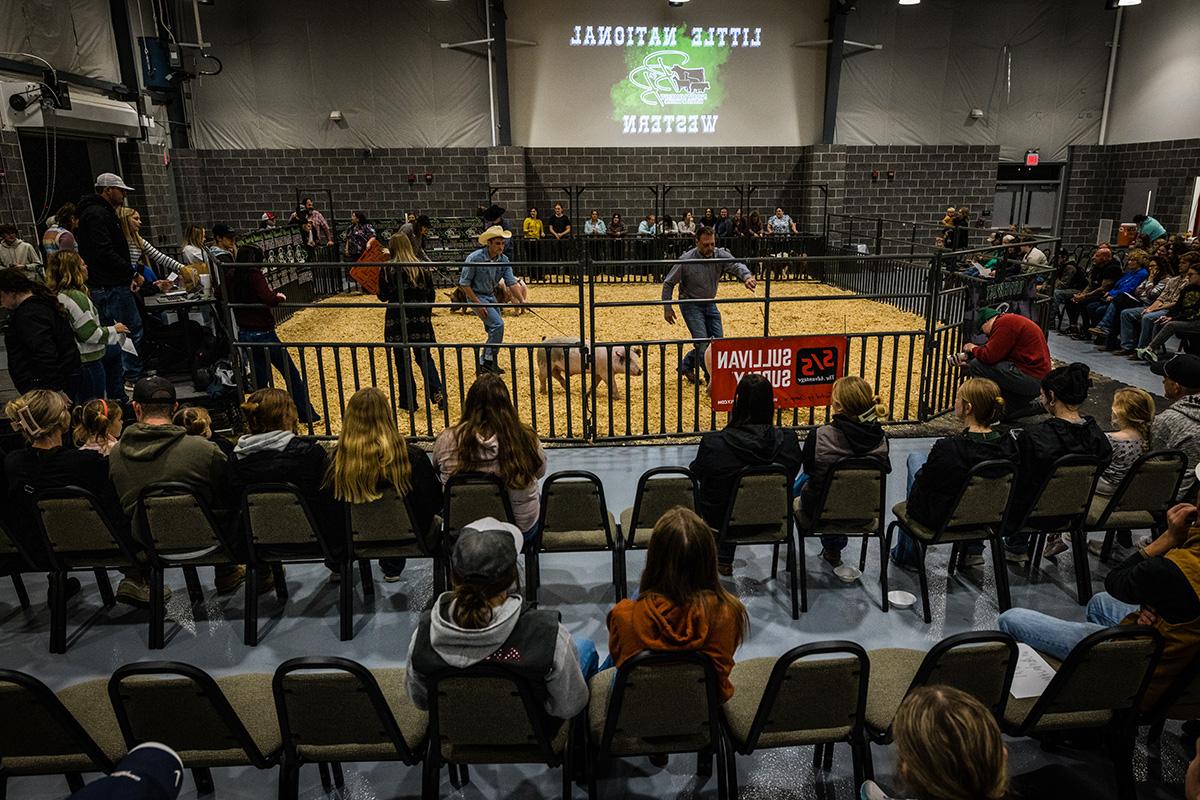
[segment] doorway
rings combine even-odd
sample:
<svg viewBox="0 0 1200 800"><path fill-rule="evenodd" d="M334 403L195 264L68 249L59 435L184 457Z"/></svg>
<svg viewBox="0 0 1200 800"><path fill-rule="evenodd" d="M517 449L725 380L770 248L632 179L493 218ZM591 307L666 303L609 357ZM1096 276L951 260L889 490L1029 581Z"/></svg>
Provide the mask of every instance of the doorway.
<svg viewBox="0 0 1200 800"><path fill-rule="evenodd" d="M1042 164L1034 167L1012 164L1002 164L998 169L992 216L992 228L997 229L1007 229L1011 224L1022 230L1028 229L1037 233L1052 234L1056 231L1061 199L1061 164Z"/></svg>
<svg viewBox="0 0 1200 800"><path fill-rule="evenodd" d="M120 172L114 140L109 139L49 134L44 130L30 131L19 130L18 134L26 180L39 237L45 230L45 220L66 202L76 203L85 195L93 192L95 175L105 172Z"/></svg>

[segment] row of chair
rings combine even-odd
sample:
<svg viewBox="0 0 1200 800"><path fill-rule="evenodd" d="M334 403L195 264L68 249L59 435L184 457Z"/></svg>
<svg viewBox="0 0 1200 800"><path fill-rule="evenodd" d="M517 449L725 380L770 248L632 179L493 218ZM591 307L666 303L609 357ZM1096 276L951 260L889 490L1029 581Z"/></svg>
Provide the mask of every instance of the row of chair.
<svg viewBox="0 0 1200 800"><path fill-rule="evenodd" d="M873 775L870 743L890 744L892 722L905 695L921 685L950 685L979 697L1010 736L1034 736L1069 729L1102 729L1107 733L1122 798L1135 798L1132 755L1138 724L1156 725L1200 699L1199 661L1186 670L1152 710L1138 711L1162 648L1162 638L1151 628L1127 625L1091 634L1070 653L1040 697L1016 699L1009 695L1019 651L1012 637L997 631L964 633L944 639L929 651L891 649L868 651L850 641L803 644L776 658L739 661L730 675L736 693L722 706L713 664L699 652L643 652L590 678L590 705L567 724L544 713L542 688L502 665L487 663L428 677L428 713L417 708L407 694L403 668L370 669L344 658L296 658L283 663L274 673L213 677L197 667L176 662L140 662L119 667L109 679L90 680L53 693L33 675L0 669L0 712L13 723L0 728L0 799L8 776L65 774L73 790L82 784L81 773L109 770L128 748L153 740L176 749L202 795L214 789L210 769L230 766L280 767L279 797L297 798L301 766L317 763L325 789L343 784L341 763L395 761L422 766L423 797L438 797L443 766L457 789L469 780L468 764L539 763L562 770L563 798L572 796L572 783L586 781L591 799L612 759L658 754L696 753L700 775L710 775L716 760L719 797L737 797L737 756L778 747L815 746L813 768L831 768L834 744L850 744L856 786Z"/></svg>
<svg viewBox="0 0 1200 800"><path fill-rule="evenodd" d="M183 569L192 605L204 601L195 568L246 563L244 643L258 644L258 576L272 570L278 599L288 597L282 564L324 561L340 568L340 639L353 638L354 564L359 563L364 595L374 595L369 561L382 558L426 558L434 561L435 593L447 585L449 549L462 527L484 516L513 520L508 493L495 475L462 472L447 482L443 511L428 531L418 525L406 498L390 491L373 503L347 505L345 551L335 554L322 536L311 509L295 485L283 483L255 485L244 494L241 525L222 525L204 500L183 483L155 483L141 491L134 526L142 548L135 548L104 515L94 496L70 486L37 494L34 503L41 529L42 560L51 563L51 653L66 649L66 579L69 572L94 570L105 605L115 602L106 570L143 564L150 570L150 649L164 647L164 575L168 569ZM1035 576L1047 532L1071 532L1079 602L1084 605L1092 593L1085 532L1106 531L1105 555L1117 528L1158 528L1175 498L1187 461L1180 451L1158 451L1141 456L1112 496L1095 493L1102 466L1095 458L1068 456L1056 461L1019 524L1009 524L1016 470L1010 462L989 460L966 473L948 518L934 530L910 517L906 502L897 503L885 534L886 473L877 460L849 458L836 463L811 509L802 507L783 466L748 467L735 478L727 516L715 533L718 541L743 546L773 546L771 577L777 576L779 547L785 547L793 620L808 607L803 540L830 532L863 538L858 567L864 570L869 539L879 542L881 607L888 612L888 553L895 530L903 530L919 544L919 574L925 622L931 621L925 558L929 546L952 544L951 575L968 541L990 541L1000 609L1011 607L1000 537L1013 530L1032 536L1030 576ZM615 598L626 596L626 551L646 548L655 522L671 506L698 507L696 477L680 466L651 469L639 478L634 505L616 519L608 510L602 481L590 471L552 473L542 486L537 543L525 551L528 600L538 602L541 557L557 552L610 552ZM11 536L0 538L0 559L8 562L22 605L29 605L18 571L32 568L34 554L20 552ZM245 531L241 541L231 541L227 529Z"/></svg>

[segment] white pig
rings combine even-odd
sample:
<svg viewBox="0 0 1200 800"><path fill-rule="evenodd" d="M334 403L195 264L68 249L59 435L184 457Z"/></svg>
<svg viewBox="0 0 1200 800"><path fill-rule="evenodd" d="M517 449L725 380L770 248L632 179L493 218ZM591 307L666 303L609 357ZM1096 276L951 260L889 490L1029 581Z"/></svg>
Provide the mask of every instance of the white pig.
<svg viewBox="0 0 1200 800"><path fill-rule="evenodd" d="M548 349L539 347L537 354L540 391L543 395L548 392L548 380L551 375L563 388L567 389L566 376L582 374L582 355L578 340L571 337L553 337L542 340L544 345L557 345ZM620 389L614 380L625 375L627 364L629 376L640 376L642 372L640 362L640 347L636 346L628 349L622 345L596 348L589 343L592 354L592 386L608 381L610 360L614 383L609 385L612 398L621 398Z"/></svg>

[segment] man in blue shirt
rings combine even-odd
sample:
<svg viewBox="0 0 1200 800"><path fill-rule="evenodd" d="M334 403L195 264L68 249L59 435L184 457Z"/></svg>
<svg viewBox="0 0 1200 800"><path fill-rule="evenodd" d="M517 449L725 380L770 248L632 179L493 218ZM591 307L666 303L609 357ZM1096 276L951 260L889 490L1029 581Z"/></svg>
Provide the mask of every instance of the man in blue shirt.
<svg viewBox="0 0 1200 800"><path fill-rule="evenodd" d="M478 240L483 247L471 253L465 260L469 266L464 266L460 274L459 283L470 303L491 304L486 307L479 307L472 309L483 321L489 346L503 342L504 324L495 296L495 289L501 279L507 287L515 286L517 281L507 257L504 253L505 246L512 233L494 224L479 235ZM484 348L479 370L499 374L504 371L497 364L496 347L490 346Z"/></svg>
<svg viewBox="0 0 1200 800"><path fill-rule="evenodd" d="M1133 217L1133 221L1138 227L1138 234L1147 235L1151 244L1158 239L1166 236L1166 231L1159 221L1153 217L1142 214L1138 214Z"/></svg>
<svg viewBox="0 0 1200 800"><path fill-rule="evenodd" d="M705 340L723 337L722 317L715 302L711 302L716 296L719 279L723 273L735 274L751 292L756 288L756 279L744 264L734 262L734 257L728 250L716 247L716 237L712 228L701 228L697 234L696 247L683 253L664 279L661 300L670 301L678 284L680 300L709 300L709 303L689 303L680 305L680 311L693 339ZM708 341L701 341L682 360L678 371L686 378L694 382L698 366L708 378L703 358ZM674 308L669 303L664 306L664 319L669 324L674 324L676 320Z"/></svg>

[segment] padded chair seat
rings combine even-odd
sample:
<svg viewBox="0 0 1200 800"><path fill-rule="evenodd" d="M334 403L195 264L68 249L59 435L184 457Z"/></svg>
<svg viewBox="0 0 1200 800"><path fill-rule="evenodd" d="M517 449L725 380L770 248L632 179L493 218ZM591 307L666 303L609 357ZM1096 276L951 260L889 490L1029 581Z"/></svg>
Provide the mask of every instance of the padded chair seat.
<svg viewBox="0 0 1200 800"><path fill-rule="evenodd" d="M896 713L920 667L926 655L924 651L905 648L885 648L868 652L871 667L865 718L870 729L878 733L884 733L890 729Z"/></svg>
<svg viewBox="0 0 1200 800"><path fill-rule="evenodd" d="M546 552L565 551L608 550L608 541L603 530L599 529L591 530L563 531L544 531L541 536L541 549ZM617 534L617 522L610 511L608 515L610 529L615 542Z"/></svg>
<svg viewBox="0 0 1200 800"><path fill-rule="evenodd" d="M770 656L738 662L731 671L730 680L734 687L734 694L722 707L722 712L735 744L739 749L744 747L770 677L778 659ZM768 748L810 745L842 739L850 733L850 726L834 728L793 731L763 732L758 739L757 748Z"/></svg>
<svg viewBox="0 0 1200 800"><path fill-rule="evenodd" d="M819 531L813 529L814 522L802 508L801 499L798 495L793 502L793 510L798 530L803 536L814 533L829 534L876 534L878 526L877 518L822 520Z"/></svg>
<svg viewBox="0 0 1200 800"><path fill-rule="evenodd" d="M251 673L217 678L216 682L258 748L267 758L271 758L281 747L281 739L271 686L272 675L265 673ZM241 766L251 764L249 758L242 748L231 742L229 747L217 749L176 749L187 768ZM126 682L133 683L146 678L133 677Z"/></svg>
<svg viewBox="0 0 1200 800"><path fill-rule="evenodd" d="M419 751L426 735L428 724L428 714L414 705L408 695L405 685L406 670L402 668L386 668L371 670L410 750ZM359 743L348 741L344 744L334 745L306 745L298 748L300 755L309 762L321 762L392 761L399 760L399 754L390 741ZM347 740L351 739L362 726L356 722L347 726Z"/></svg>
<svg viewBox="0 0 1200 800"><path fill-rule="evenodd" d="M618 729L611 742L610 754L617 757L663 753L699 751L709 745L711 737L707 735L656 738L652 739L633 736L623 736ZM602 739L606 723L609 700L617 671L615 667L600 671L589 682L590 696L588 710L589 728L593 744L598 744ZM662 714L669 716L672 709L662 708Z"/></svg>
<svg viewBox="0 0 1200 800"><path fill-rule="evenodd" d="M383 558L427 558L432 556L422 550L419 544L413 542L401 545L384 545L376 546L356 543L354 549L355 557L372 560Z"/></svg>
<svg viewBox="0 0 1200 800"><path fill-rule="evenodd" d="M71 570L88 570L96 568L117 569L131 566L131 561L120 554L112 554L114 555L91 558L86 556L76 556L61 558L62 562Z"/></svg>
<svg viewBox="0 0 1200 800"><path fill-rule="evenodd" d="M104 753L115 763L125 754L126 750L121 732L107 694L107 679L93 679L62 689L56 696L96 742ZM37 756L4 757L0 762L5 772L14 775L29 775L60 774L66 772L91 772L97 770L91 759L81 753Z"/></svg>
<svg viewBox="0 0 1200 800"><path fill-rule="evenodd" d="M1157 522L1151 512L1132 510L1115 512L1104 522L1107 530L1126 528L1134 529L1149 528ZM1097 523L1112 499L1111 495L1097 494L1093 496L1088 512L1086 524L1088 528L1093 528Z"/></svg>
<svg viewBox="0 0 1200 800"><path fill-rule="evenodd" d="M1027 733L1038 733L1052 731L1100 727L1106 726L1113 716L1109 711L1045 714L1041 721ZM1022 724L1039 698L1037 697L1018 699L1009 694L1004 713L1004 728L1017 728ZM1041 652L1042 657L1056 673L1061 667L1062 662Z"/></svg>
<svg viewBox="0 0 1200 800"><path fill-rule="evenodd" d="M633 521L633 508L624 509L620 514L620 529L627 542ZM652 534L652 528L640 528L635 531L633 546L637 548L647 548Z"/></svg>
<svg viewBox="0 0 1200 800"><path fill-rule="evenodd" d="M902 501L894 506L892 510L903 529L911 535L922 541L929 542L935 537L935 531L922 523L910 517L907 513L907 501ZM969 529L945 531L939 541L943 542L972 541L990 538L990 533L985 527L976 529Z"/></svg>

